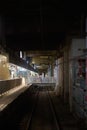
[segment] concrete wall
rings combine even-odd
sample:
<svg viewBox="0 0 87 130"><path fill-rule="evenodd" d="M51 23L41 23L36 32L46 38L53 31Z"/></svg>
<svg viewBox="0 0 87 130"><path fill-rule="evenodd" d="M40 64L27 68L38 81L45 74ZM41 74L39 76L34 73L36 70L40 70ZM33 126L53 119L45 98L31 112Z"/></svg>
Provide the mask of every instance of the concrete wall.
<svg viewBox="0 0 87 130"><path fill-rule="evenodd" d="M85 54L83 52L83 48L84 50L86 47L86 40L84 39L78 38L76 39L77 38L73 39L72 40L70 48L70 58L71 58Z"/></svg>
<svg viewBox="0 0 87 130"><path fill-rule="evenodd" d="M72 39L72 40L69 51L69 96L70 110L72 111L79 116L79 117L84 118L85 114L84 111L84 107L82 106L85 106L84 102L85 90L84 92L85 88L85 78L82 76L78 75L79 69L79 67L81 67L85 64L82 63L82 66L80 66L79 62L78 63L78 59L82 59L85 60L84 51L82 51L86 48L86 44L85 39L78 38L76 39ZM84 69L83 67L82 69Z"/></svg>
<svg viewBox="0 0 87 130"><path fill-rule="evenodd" d="M4 80L0 81L0 94L1 94L13 88L22 84L22 80L23 79L20 78L16 79Z"/></svg>

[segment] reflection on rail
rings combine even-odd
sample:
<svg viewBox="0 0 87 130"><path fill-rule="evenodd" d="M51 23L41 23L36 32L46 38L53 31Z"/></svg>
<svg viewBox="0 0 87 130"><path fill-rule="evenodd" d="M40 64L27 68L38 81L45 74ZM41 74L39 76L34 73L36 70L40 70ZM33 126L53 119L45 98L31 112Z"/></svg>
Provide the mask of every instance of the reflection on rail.
<svg viewBox="0 0 87 130"><path fill-rule="evenodd" d="M26 129L24 130L29 130L40 129L44 129L46 130L55 128L53 129L57 130L60 130L57 118L55 112L53 104L51 99L50 94L47 89L48 88L44 87L46 88L44 92L43 89L41 92L40 87L38 87L36 95L35 101L32 108L31 115L30 113L26 124ZM43 125L44 123L44 127Z"/></svg>

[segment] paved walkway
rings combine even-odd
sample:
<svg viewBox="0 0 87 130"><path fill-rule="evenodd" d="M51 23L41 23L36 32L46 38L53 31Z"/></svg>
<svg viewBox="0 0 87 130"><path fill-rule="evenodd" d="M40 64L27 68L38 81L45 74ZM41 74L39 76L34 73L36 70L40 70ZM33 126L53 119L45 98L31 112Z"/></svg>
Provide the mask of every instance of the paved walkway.
<svg viewBox="0 0 87 130"><path fill-rule="evenodd" d="M27 86L21 85L22 86L18 86L16 87L8 91L7 91L1 95L0 96L0 111L3 111L6 107L8 104L9 104L15 99L23 92L28 89L31 85L31 84Z"/></svg>

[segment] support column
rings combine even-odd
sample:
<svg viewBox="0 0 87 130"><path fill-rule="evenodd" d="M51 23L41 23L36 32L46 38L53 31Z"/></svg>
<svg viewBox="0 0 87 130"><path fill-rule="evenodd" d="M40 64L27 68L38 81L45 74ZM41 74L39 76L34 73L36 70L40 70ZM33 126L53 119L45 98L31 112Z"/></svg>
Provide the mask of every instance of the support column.
<svg viewBox="0 0 87 130"><path fill-rule="evenodd" d="M86 82L85 90L86 90L86 92L85 92L85 102L87 103L87 55L86 55L86 75L85 78L86 78L86 81L85 81ZM86 18L86 49L87 49L87 18ZM85 104L86 112L87 112L87 104ZM87 117L86 117L86 124L87 124ZM87 116L87 115L86 115Z"/></svg>
<svg viewBox="0 0 87 130"><path fill-rule="evenodd" d="M60 93L61 97L63 97L64 93L64 66L63 68L64 61L63 63L64 58L62 56L59 61L59 81Z"/></svg>
<svg viewBox="0 0 87 130"><path fill-rule="evenodd" d="M53 64L51 64L51 76L53 76Z"/></svg>
<svg viewBox="0 0 87 130"><path fill-rule="evenodd" d="M64 80L63 76L64 78L63 73L63 57L62 57L58 59L58 67L57 65L58 69L58 73L57 71L58 77L57 81L58 79L57 84L57 85L55 89L56 95L63 97L63 92L64 88L63 83L64 85L63 80Z"/></svg>
<svg viewBox="0 0 87 130"><path fill-rule="evenodd" d="M65 48L64 53L64 101L67 102L69 101L69 62L68 58L69 56L68 52L68 48Z"/></svg>
<svg viewBox="0 0 87 130"><path fill-rule="evenodd" d="M54 75L54 67L52 63L51 66L51 79L53 83L53 81L54 77L53 79Z"/></svg>

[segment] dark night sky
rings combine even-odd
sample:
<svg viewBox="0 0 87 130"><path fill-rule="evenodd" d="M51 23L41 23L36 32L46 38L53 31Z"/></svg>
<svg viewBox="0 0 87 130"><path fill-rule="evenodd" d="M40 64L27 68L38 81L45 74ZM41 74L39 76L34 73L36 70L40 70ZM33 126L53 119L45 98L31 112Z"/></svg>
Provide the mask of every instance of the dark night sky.
<svg viewBox="0 0 87 130"><path fill-rule="evenodd" d="M15 0L8 0L2 5L1 12L5 21L5 34L7 46L13 49L18 50L25 50L48 49L46 50L52 49L56 49L58 48L60 44L64 43L64 41L67 35L73 32L80 32L81 30L81 17L84 23L84 18L86 15L86 4L79 1L79 3L72 1L66 3L66 1L64 2L56 0L25 0L21 1Z"/></svg>

